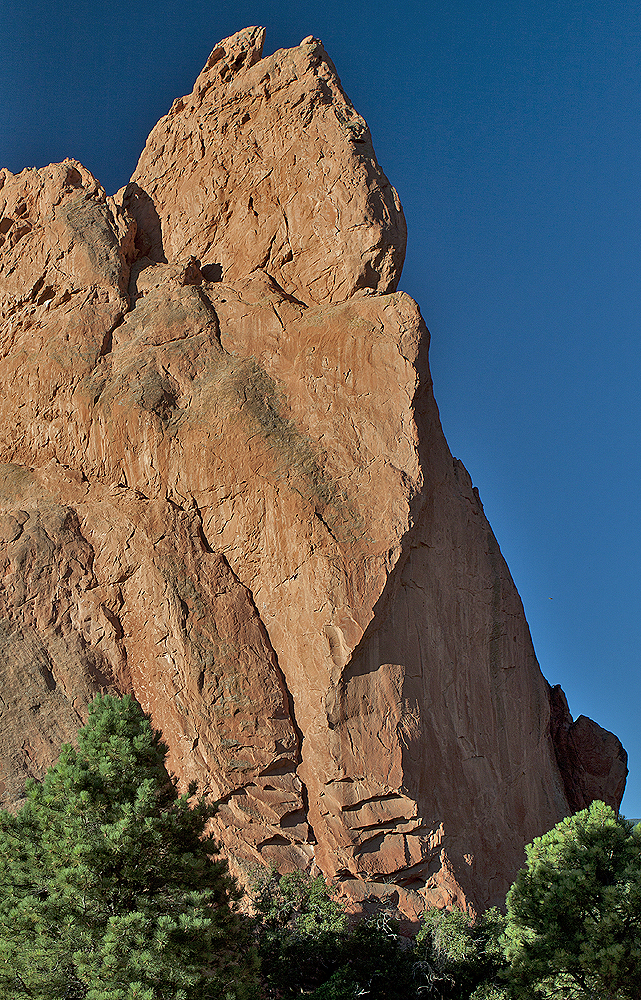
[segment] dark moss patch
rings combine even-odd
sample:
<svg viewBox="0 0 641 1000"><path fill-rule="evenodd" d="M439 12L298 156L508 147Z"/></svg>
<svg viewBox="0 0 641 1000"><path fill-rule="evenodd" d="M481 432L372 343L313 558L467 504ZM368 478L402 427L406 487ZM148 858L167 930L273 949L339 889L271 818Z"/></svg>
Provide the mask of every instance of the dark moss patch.
<svg viewBox="0 0 641 1000"><path fill-rule="evenodd" d="M6 502L15 502L28 493L36 483L36 481L31 471L23 466L12 463L9 463L0 465L0 498Z"/></svg>
<svg viewBox="0 0 641 1000"><path fill-rule="evenodd" d="M253 358L245 359L232 369L226 379L228 389L235 399L241 416L253 432L260 435L280 460L282 474L302 479L305 487L299 490L314 506L317 514L338 541L349 542L362 535L363 531L360 520L353 510L346 494L340 490L323 469L322 460L317 448L286 414L287 402L285 395L279 391L275 382Z"/></svg>

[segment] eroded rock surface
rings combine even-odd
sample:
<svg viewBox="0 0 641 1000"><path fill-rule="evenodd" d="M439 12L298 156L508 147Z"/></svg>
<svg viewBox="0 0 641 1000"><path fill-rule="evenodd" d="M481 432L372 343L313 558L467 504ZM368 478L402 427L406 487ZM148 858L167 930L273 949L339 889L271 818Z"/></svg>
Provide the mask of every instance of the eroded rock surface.
<svg viewBox="0 0 641 1000"><path fill-rule="evenodd" d="M319 40L309 37L298 46L261 59L265 29L250 28L216 45L191 94L177 100L151 133L123 201L149 236L148 254L153 261L173 261L192 254L208 268L220 268L225 281L232 282L261 267L285 290L309 304L343 301L361 287L384 292L395 290L405 254L406 228L398 196L376 162L368 127L344 93L335 69Z"/></svg>
<svg viewBox="0 0 641 1000"><path fill-rule="evenodd" d="M626 756L617 739L582 717L573 724L561 692L549 688L536 662L521 603L468 474L447 449L432 392L427 359L428 333L416 304L397 288L406 235L399 200L375 160L367 127L346 99L333 66L317 39L261 60L263 30L251 27L216 46L191 95L178 100L152 132L130 185L112 199L76 161L0 176L0 619L4 802L18 803L26 775L40 776L86 715L87 703L98 689L133 692L165 734L173 770L221 801L215 829L239 869L260 861L282 867L320 865L360 905L390 900L411 918L427 902L480 908L500 900L522 861L523 844L596 796L618 806L625 782Z"/></svg>

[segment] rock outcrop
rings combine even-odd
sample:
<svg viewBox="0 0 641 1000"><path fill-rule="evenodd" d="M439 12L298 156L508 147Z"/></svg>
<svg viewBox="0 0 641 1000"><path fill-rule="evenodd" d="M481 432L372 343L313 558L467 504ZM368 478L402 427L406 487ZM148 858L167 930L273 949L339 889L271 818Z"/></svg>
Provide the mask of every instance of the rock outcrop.
<svg viewBox="0 0 641 1000"><path fill-rule="evenodd" d="M450 454L441 429L428 370L428 333L416 304L397 288L405 247L405 225L398 197L376 162L368 129L345 96L333 65L316 38L262 60L263 29L249 28L216 46L191 95L178 100L153 130L130 184L112 199L77 161L0 175L0 548L1 734L4 804L17 804L27 775L40 776L83 719L96 690L132 691L164 732L173 770L221 802L215 829L235 865L319 866L355 900L386 898L411 915L427 902L480 908L500 900L521 863L524 843L597 795L618 806L625 782L626 757L617 739L583 717L573 724L561 691L548 686L537 664L520 600L467 471Z"/></svg>

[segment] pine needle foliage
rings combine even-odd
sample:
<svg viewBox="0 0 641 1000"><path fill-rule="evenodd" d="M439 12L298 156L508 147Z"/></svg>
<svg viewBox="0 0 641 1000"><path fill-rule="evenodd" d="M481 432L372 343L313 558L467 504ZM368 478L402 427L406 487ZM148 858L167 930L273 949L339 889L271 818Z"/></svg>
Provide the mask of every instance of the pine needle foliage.
<svg viewBox="0 0 641 1000"><path fill-rule="evenodd" d="M511 963L510 978L517 996L529 998L562 998L566 1000L637 1000L641 995L641 825L634 826L601 801L594 801L589 808L569 817L526 847L527 867L520 872L507 897L506 954Z"/></svg>
<svg viewBox="0 0 641 1000"><path fill-rule="evenodd" d="M42 783L28 783L25 804L16 815L0 811L0 999L6 1000L247 1000L254 996L255 968L236 906L240 894L205 827L214 810L202 799L191 805L195 787L181 797L165 766L168 748L133 697L98 696L90 706L88 724L79 731L77 749L65 744L57 764L49 769Z"/></svg>

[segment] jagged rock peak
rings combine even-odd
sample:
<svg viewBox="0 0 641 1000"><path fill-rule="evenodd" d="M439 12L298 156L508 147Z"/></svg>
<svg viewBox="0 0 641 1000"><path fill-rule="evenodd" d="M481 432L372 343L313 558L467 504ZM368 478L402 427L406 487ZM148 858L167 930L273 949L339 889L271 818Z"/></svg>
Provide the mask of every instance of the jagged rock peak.
<svg viewBox="0 0 641 1000"><path fill-rule="evenodd" d="M244 29L221 41L214 47L206 63L193 88L193 92L201 94L212 85L220 81L227 83L232 74L243 66L248 67L261 60L266 33L265 27L252 26ZM182 99L177 98L174 106Z"/></svg>
<svg viewBox="0 0 641 1000"><path fill-rule="evenodd" d="M130 184L119 196L149 239L148 257L155 262L175 262L188 254L220 270L225 281L236 281L261 267L285 290L306 304L344 301L359 290L385 292L396 289L405 253L406 225L398 196L377 163L367 125L343 92L336 70L319 40L309 37L298 46L261 59L265 29L252 26L216 44L190 95L177 99L151 133Z"/></svg>

